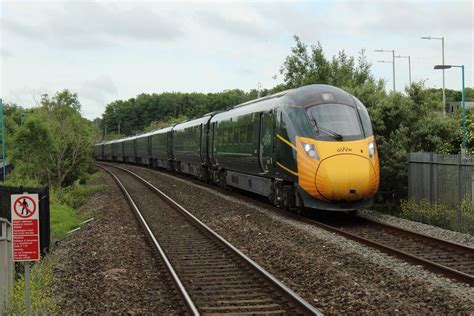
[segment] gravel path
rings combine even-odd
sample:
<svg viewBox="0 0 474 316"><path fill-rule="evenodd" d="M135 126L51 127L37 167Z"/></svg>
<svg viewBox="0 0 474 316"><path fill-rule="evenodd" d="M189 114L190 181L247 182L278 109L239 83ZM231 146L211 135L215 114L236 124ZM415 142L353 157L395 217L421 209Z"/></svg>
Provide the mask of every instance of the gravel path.
<svg viewBox="0 0 474 316"><path fill-rule="evenodd" d="M290 218L212 190L172 176L137 167L120 165L138 173L176 200L224 237L315 306L328 314L368 313L372 314L401 313L424 314L470 313L474 312L474 290L468 287L383 254L341 237Z"/></svg>
<svg viewBox="0 0 474 316"><path fill-rule="evenodd" d="M55 263L54 274L55 295L58 299L59 314L155 314L159 315L180 314L179 301L169 280L165 269L148 241L126 201L111 178L104 174L97 182L108 185L108 189L92 195L85 205L81 208L81 212L96 219L84 225L82 229L72 234L53 250L51 255Z"/></svg>

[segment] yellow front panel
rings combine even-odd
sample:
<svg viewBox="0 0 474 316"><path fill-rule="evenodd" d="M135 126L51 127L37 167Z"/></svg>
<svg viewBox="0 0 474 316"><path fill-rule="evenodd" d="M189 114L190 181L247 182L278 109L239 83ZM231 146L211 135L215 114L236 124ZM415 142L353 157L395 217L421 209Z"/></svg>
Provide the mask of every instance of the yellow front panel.
<svg viewBox="0 0 474 316"><path fill-rule="evenodd" d="M374 195L378 188L379 182L379 166L378 155L376 149L373 157L369 157L368 150L368 144L374 140L373 136L366 139L355 141L347 141L343 142L333 141L320 141L310 138L296 137L297 157L299 184L303 189L311 195L319 199L330 201L353 201L370 198ZM302 143L314 144L320 159L311 159L304 151Z"/></svg>

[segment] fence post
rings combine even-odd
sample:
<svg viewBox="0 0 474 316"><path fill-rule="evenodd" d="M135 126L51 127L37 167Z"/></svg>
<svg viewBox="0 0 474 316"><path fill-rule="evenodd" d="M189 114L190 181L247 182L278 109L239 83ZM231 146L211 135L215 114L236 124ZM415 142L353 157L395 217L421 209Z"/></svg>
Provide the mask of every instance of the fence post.
<svg viewBox="0 0 474 316"><path fill-rule="evenodd" d="M8 302L7 297L11 296L11 292L13 284L13 269L12 256L11 249L12 251L11 239L12 235L10 223L5 218L0 218L0 314L5 314L6 303Z"/></svg>
<svg viewBox="0 0 474 316"><path fill-rule="evenodd" d="M462 203L464 192L463 194L463 189L462 168L462 155L458 153L457 157L458 156L457 162L458 166L457 171L458 169L458 193L459 191L458 197L458 201L456 209L457 213L458 231L462 231L462 222L461 205L461 201Z"/></svg>

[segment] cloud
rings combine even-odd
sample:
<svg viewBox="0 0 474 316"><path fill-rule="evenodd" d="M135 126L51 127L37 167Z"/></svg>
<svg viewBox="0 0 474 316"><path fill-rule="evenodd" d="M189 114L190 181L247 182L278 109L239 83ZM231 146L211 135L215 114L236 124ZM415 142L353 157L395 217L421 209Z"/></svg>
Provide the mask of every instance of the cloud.
<svg viewBox="0 0 474 316"><path fill-rule="evenodd" d="M107 100L118 95L118 90L111 78L107 76L101 76L94 79L85 81L78 87L78 93L82 98L86 98L100 104L105 104Z"/></svg>
<svg viewBox="0 0 474 316"><path fill-rule="evenodd" d="M43 2L10 3L2 4L5 13L1 23L4 34L9 33L15 36L21 36L29 40L38 41L46 45L74 48L91 48L104 47L124 44L124 42L151 41L171 41L182 37L184 33L179 24L172 19L173 11L167 8L162 8L152 5L152 8L141 5L120 5L116 3L101 3L89 1L85 2L66 2L47 5ZM30 13L27 20L23 18L26 12Z"/></svg>

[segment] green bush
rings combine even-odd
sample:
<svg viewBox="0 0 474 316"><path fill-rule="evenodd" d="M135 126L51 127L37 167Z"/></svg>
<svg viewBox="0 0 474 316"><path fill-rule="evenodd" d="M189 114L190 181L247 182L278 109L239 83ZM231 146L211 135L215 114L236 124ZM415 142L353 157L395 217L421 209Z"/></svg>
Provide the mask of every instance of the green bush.
<svg viewBox="0 0 474 316"><path fill-rule="evenodd" d="M44 258L42 261L34 265L30 270L30 307L33 315L52 315L56 314L56 306L53 297L53 264L51 258ZM24 315L26 311L25 302L25 284L24 273L17 275L13 289L11 300L6 302L6 314L13 315Z"/></svg>
<svg viewBox="0 0 474 316"><path fill-rule="evenodd" d="M401 203L400 217L447 229L459 231L470 234L474 234L474 203L470 201L469 197L465 197L461 203L459 209L451 208L441 203L431 203L424 199L417 202L413 200L402 200ZM461 223L458 219L458 215L460 215Z"/></svg>
<svg viewBox="0 0 474 316"><path fill-rule="evenodd" d="M461 231L469 234L474 235L474 202L467 197L465 197L461 203L460 207L461 211L462 220L461 225Z"/></svg>
<svg viewBox="0 0 474 316"><path fill-rule="evenodd" d="M71 206L73 208L77 208L82 205L91 194L100 191L106 187L103 185L82 185L77 182L72 185L68 187L54 190L51 195L52 203L54 203Z"/></svg>

